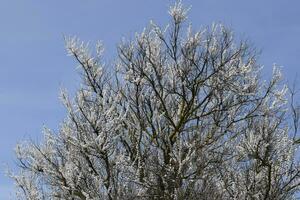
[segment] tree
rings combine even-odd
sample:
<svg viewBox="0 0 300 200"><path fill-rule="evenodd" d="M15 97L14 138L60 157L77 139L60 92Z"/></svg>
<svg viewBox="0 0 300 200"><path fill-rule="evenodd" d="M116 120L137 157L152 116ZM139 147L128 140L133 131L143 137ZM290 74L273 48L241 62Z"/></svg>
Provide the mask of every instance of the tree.
<svg viewBox="0 0 300 200"><path fill-rule="evenodd" d="M19 188L19 197L27 199L67 199L78 200L117 199L257 199L271 200L278 199L293 199L299 189L300 172L296 154L299 144L296 135L292 135L288 108L290 100L287 96L287 87L281 84L282 77L279 69L274 67L272 78L266 82L260 77L261 67L257 62L257 54L245 41L235 42L232 31L221 25L214 25L198 32L193 31L191 26L186 26L187 11L179 1L168 10L171 17L171 24L164 29L151 22L149 26L132 41L124 41L119 46L114 72L109 72L102 62L103 48L101 44L97 44L95 53L90 52L89 47L75 38L66 38L67 51L79 62L83 84L72 101L64 91L61 96L69 114L57 134L45 128L45 137L43 142L39 144L29 142L21 144L15 148L20 169L20 174L11 174ZM293 106L295 128L298 122L297 108Z"/></svg>

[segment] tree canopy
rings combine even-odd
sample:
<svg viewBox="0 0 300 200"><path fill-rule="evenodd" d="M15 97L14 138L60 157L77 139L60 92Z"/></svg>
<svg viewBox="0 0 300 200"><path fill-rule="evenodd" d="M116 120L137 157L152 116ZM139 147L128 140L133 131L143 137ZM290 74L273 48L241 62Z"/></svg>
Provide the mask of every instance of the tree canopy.
<svg viewBox="0 0 300 200"><path fill-rule="evenodd" d="M91 51L88 45L73 37L66 39L66 47L69 54L75 58L79 65L82 84L74 98L69 98L67 92L62 92L61 98L67 110L67 117L62 123L57 134L45 128L43 141L39 144L28 142L20 144L15 148L20 170L19 174L11 174L19 189L19 199L41 200L54 199L86 200L115 199L162 199L166 200L201 199L205 200L214 199L262 199L266 200L283 199L293 199L299 188L300 171L296 153L299 145L297 142L298 110L291 101L287 94L288 88L281 83L282 77L279 68L274 67L272 78L268 81L261 78L261 66L257 61L257 52L245 41L236 41L231 30L220 24L216 24L196 32L186 21L188 10L178 1L168 10L171 17L169 25L162 28L153 22L132 40L122 41L118 47L118 57L109 65L104 65L102 43L96 45L95 51Z"/></svg>

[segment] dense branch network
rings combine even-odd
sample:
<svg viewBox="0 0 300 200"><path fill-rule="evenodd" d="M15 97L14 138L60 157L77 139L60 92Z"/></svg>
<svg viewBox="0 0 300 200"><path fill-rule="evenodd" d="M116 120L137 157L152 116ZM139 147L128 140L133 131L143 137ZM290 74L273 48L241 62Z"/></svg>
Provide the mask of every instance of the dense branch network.
<svg viewBox="0 0 300 200"><path fill-rule="evenodd" d="M119 46L115 72L109 74L102 61L103 48L101 44L97 44L95 56L90 52L88 46L74 38L67 39L67 51L78 61L82 74L82 87L78 91L75 98L70 100L66 92L62 93L62 99L67 109L68 115L57 134L46 129L44 142L39 145L28 143L18 145L16 149L21 174L11 174L19 188L19 198L24 199L66 199L79 200L122 199L201 199L205 200L212 199L293 199L299 188L299 167L296 156L298 112L293 106L295 134L291 135L287 108L286 87L281 87L281 72L275 67L270 81L262 81L260 77L261 66L257 63L255 51L244 42L235 42L231 31L222 25L215 25L195 33L190 26L186 26L187 11L179 1L168 10L172 19L171 23L165 30L152 22L141 34L137 34L135 40L122 42Z"/></svg>

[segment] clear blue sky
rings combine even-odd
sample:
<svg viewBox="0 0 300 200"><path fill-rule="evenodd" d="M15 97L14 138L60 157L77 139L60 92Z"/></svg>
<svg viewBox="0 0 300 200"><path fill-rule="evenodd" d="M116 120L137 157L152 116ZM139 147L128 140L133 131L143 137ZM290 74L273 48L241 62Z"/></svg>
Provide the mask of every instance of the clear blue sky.
<svg viewBox="0 0 300 200"><path fill-rule="evenodd" d="M0 168L2 172L5 167L5 163L12 166L14 162L13 148L17 142L27 138L38 140L41 136L41 130L44 125L56 130L65 115L64 109L58 99L59 89L63 86L73 91L78 85L79 79L76 73L75 64L71 57L67 57L64 47L63 35L75 35L86 41L102 40L106 47L106 56L111 57L115 53L116 45L123 36L133 37L134 32L141 30L152 19L160 24L166 24L168 19L167 8L173 1L167 0L42 0L1 0L0 5L0 119L1 124L0 129L1 138L0 143ZM214 22L222 22L232 27L237 35L249 39L257 48L262 50L261 62L265 67L266 76L273 63L284 65L283 71L286 77L290 80L294 79L296 73L300 74L300 0L254 0L250 1L234 0L184 0L185 5L192 5L189 18L195 28L208 25ZM0 171L0 200L6 200L13 189L13 183Z"/></svg>

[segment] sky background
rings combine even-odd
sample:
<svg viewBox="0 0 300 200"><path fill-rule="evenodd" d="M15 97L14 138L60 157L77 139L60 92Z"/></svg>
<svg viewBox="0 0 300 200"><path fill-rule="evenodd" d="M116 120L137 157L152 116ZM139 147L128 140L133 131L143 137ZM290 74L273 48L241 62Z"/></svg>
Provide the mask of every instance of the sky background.
<svg viewBox="0 0 300 200"><path fill-rule="evenodd" d="M106 47L106 55L109 61L115 54L117 45L122 37L133 38L135 32L141 32L151 19L161 25L168 23L169 17L167 13L168 6L172 4L172 0L48 0L0 0L0 135L0 200L6 200L13 193L14 185L3 173L7 165L14 166L15 159L13 151L15 144L29 138L37 142L42 137L41 130L44 125L56 131L65 116L65 111L58 97L59 92L62 87L74 91L79 84L80 79L76 71L76 64L72 58L67 56L64 46L63 35L77 36L81 39L92 43L101 39ZM192 23L195 29L209 25L214 22L221 22L231 27L238 37L247 38L256 47L261 50L260 63L265 66L264 77L269 77L273 63L283 66L282 70L286 78L291 82L300 71L300 0L254 0L250 1L242 0L183 0L186 6L192 5L188 20Z"/></svg>

